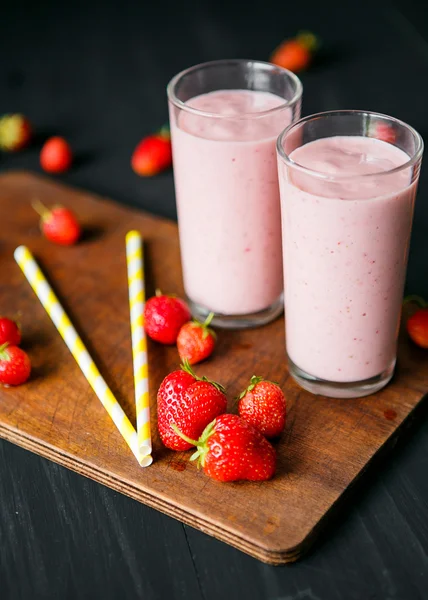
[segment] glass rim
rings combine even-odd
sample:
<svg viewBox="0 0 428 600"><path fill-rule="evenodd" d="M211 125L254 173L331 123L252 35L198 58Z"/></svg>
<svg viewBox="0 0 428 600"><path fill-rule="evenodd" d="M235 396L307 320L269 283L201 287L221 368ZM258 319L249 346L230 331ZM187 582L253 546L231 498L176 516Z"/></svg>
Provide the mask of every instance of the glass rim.
<svg viewBox="0 0 428 600"><path fill-rule="evenodd" d="M303 91L303 86L299 78L293 72L268 62L264 61L249 59L221 59L197 64L181 71L174 76L167 85L167 95L170 102L176 107L199 116L221 119L235 119L260 118L276 112L287 107L292 107L301 99ZM220 66L230 64L240 64L242 63L256 65L260 65L274 71L278 71L287 76L292 80L295 85L296 89L292 99L272 108L262 111L252 112L248 112L237 115L223 115L197 109L188 105L177 97L175 93L175 89L177 84L184 76L201 69L216 65Z"/></svg>
<svg viewBox="0 0 428 600"><path fill-rule="evenodd" d="M372 111L357 110L352 109L348 110L334 110L317 113L301 118L288 126L278 135L276 146L278 156L290 167L311 176L325 181L348 180L356 180L364 177L383 176L392 174L413 166L421 159L424 148L424 144L422 136L412 127L403 121L385 114ZM333 175L305 167L292 159L285 151L283 146L283 142L290 132L296 127L306 122L331 116L339 116L342 115L347 116L351 115L372 116L397 124L410 132L416 141L416 148L413 156L409 156L409 160L401 165L385 171L375 171L371 173L347 175L343 175L337 174Z"/></svg>

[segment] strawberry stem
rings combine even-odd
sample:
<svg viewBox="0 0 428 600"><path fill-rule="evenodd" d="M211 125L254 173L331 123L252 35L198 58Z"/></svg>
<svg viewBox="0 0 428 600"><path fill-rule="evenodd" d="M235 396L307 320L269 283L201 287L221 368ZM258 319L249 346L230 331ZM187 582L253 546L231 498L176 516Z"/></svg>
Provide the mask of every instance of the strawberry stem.
<svg viewBox="0 0 428 600"><path fill-rule="evenodd" d="M0 346L0 360L4 361L8 361L10 360L10 356L8 352L6 350L9 345L9 342L7 342L1 345Z"/></svg>
<svg viewBox="0 0 428 600"><path fill-rule="evenodd" d="M155 296L158 297L165 296L169 298L175 298L178 296L175 294L165 294L160 290L162 289L156 288L155 292Z"/></svg>
<svg viewBox="0 0 428 600"><path fill-rule="evenodd" d="M205 458L208 451L208 446L207 441L210 436L214 433L214 429L216 421L215 419L207 425L202 433L200 437L197 441L193 440L181 432L174 422L170 424L171 427L177 435L187 442L197 447L197 449L192 455L190 459L192 461L197 460L198 469L201 465L203 467L205 462Z"/></svg>
<svg viewBox="0 0 428 600"><path fill-rule="evenodd" d="M192 445L197 446L199 442L190 438L186 435L181 432L175 423L171 423L170 425L174 432L185 441Z"/></svg>
<svg viewBox="0 0 428 600"><path fill-rule="evenodd" d="M46 207L43 204L38 198L35 198L32 202L32 206L34 210L38 213L43 220L45 220L49 218L50 214L50 210Z"/></svg>
<svg viewBox="0 0 428 600"><path fill-rule="evenodd" d="M190 459L192 461L197 460L197 465L199 469L200 466L204 467L205 463L205 459L209 449L207 444L208 438L214 433L214 429L216 422L216 418L210 423L208 424L202 433L198 441L197 446L197 450L192 455Z"/></svg>
<svg viewBox="0 0 428 600"><path fill-rule="evenodd" d="M428 306L428 302L427 302L421 297L417 295L410 295L406 297L405 297L403 301L403 306L410 303L414 303L418 305L418 306L422 308L426 308Z"/></svg>
<svg viewBox="0 0 428 600"><path fill-rule="evenodd" d="M204 327L208 328L212 321L214 317L214 313L212 312L210 312L205 321L203 324Z"/></svg>
<svg viewBox="0 0 428 600"><path fill-rule="evenodd" d="M13 320L20 331L22 330L22 325L21 321L22 313L23 312L19 311L13 316L12 320Z"/></svg>
<svg viewBox="0 0 428 600"><path fill-rule="evenodd" d="M247 389L250 391L252 391L257 384L264 380L264 378L260 376L256 376L254 374L251 378L250 383Z"/></svg>
<svg viewBox="0 0 428 600"><path fill-rule="evenodd" d="M203 339L205 339L209 334L213 336L215 340L218 337L213 329L209 327L214 317L214 313L210 312L203 323L197 320L198 319L193 319L191 323L193 327L199 327L204 330L203 331Z"/></svg>
<svg viewBox="0 0 428 600"><path fill-rule="evenodd" d="M204 340L209 334L213 336L215 340L217 337L215 331L211 328L209 326L214 318L214 314L212 311L207 317L204 323L203 324L203 329L204 331L203 336Z"/></svg>
<svg viewBox="0 0 428 600"><path fill-rule="evenodd" d="M196 374L193 370L187 358L183 360L181 367L182 370L186 372L192 376L197 380L201 380Z"/></svg>

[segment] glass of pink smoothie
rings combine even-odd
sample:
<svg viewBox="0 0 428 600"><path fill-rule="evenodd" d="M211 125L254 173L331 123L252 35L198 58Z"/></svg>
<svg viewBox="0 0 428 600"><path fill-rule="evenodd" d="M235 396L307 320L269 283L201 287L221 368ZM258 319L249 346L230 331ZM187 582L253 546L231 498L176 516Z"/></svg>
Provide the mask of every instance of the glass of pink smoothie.
<svg viewBox="0 0 428 600"><path fill-rule="evenodd" d="M195 66L174 76L168 87L175 184L184 284L186 294L194 316L203 320L210 312L214 313L213 325L236 328L256 326L269 322L283 311L283 289L280 205L275 144L281 130L300 116L302 85L293 73L267 63L247 60L222 60Z"/></svg>
<svg viewBox="0 0 428 600"><path fill-rule="evenodd" d="M281 193L285 289L286 342L290 373L302 387L314 393L339 398L361 397L375 392L387 384L394 372L398 334L415 198L423 150L423 141L419 134L405 123L384 115L360 111L334 111L304 118L288 128L279 136L277 144L279 181Z"/></svg>

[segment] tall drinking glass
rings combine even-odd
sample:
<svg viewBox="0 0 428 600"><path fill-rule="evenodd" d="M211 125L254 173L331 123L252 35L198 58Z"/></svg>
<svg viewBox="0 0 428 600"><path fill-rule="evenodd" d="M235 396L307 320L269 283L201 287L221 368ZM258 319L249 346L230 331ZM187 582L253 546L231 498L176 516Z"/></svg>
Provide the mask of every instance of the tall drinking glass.
<svg viewBox="0 0 428 600"><path fill-rule="evenodd" d="M290 126L279 136L277 144L282 210L285 286L286 342L290 373L302 387L314 393L341 398L361 397L381 389L392 377L396 360L397 341L415 198L423 150L423 140L416 131L401 121L381 114L359 111L335 111L307 117Z"/></svg>
<svg viewBox="0 0 428 600"><path fill-rule="evenodd" d="M176 75L168 85L168 92L176 194L184 284L187 297L194 315L202 320L212 311L215 316L212 324L225 327L249 327L264 324L276 317L283 310L283 290L280 206L275 144L280 130L300 116L302 85L293 73L267 63L247 60L222 60L195 66Z"/></svg>

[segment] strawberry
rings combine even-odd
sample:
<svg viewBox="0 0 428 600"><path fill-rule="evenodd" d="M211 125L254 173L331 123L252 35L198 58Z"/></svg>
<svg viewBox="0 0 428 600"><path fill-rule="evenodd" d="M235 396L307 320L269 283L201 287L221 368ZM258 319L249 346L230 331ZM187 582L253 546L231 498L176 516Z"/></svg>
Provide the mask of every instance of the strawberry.
<svg viewBox="0 0 428 600"><path fill-rule="evenodd" d="M210 313L204 323L194 320L183 325L180 330L177 339L177 346L179 354L181 360L187 360L191 364L199 363L209 357L212 353L215 346L216 334L209 326L215 313Z"/></svg>
<svg viewBox="0 0 428 600"><path fill-rule="evenodd" d="M21 332L18 324L14 321L6 317L0 317L0 346L7 343L13 346L19 346L21 339Z"/></svg>
<svg viewBox="0 0 428 600"><path fill-rule="evenodd" d="M196 439L200 436L207 425L216 417L226 411L227 401L224 388L220 384L210 381L204 377L200 378L196 376L188 363L184 362L180 370L172 372L164 379L159 388L157 396L158 427L161 439L165 446L171 449L179 451L189 449L193 445L174 432L172 425L176 427L186 436Z"/></svg>
<svg viewBox="0 0 428 600"><path fill-rule="evenodd" d="M282 42L274 51L270 58L270 62L284 68L296 73L306 69L311 63L314 52L319 44L317 39L311 32L301 32L293 39L289 39Z"/></svg>
<svg viewBox="0 0 428 600"><path fill-rule="evenodd" d="M19 347L6 343L0 346L0 383L7 385L18 385L23 383L28 380L31 370L31 364L28 355Z"/></svg>
<svg viewBox="0 0 428 600"><path fill-rule="evenodd" d="M164 344L171 345L175 343L179 332L182 326L191 319L191 314L187 304L182 300L172 295L163 295L158 289L155 296L146 301L144 312L144 324L147 335L154 340Z"/></svg>
<svg viewBox="0 0 428 600"><path fill-rule="evenodd" d="M409 318L407 322L407 330L409 335L413 341L415 343L424 349L428 349L428 307L426 308L420 309Z"/></svg>
<svg viewBox="0 0 428 600"><path fill-rule="evenodd" d="M51 173L62 173L68 171L72 162L72 152L69 144L64 138L56 136L48 139L43 146L40 155L40 164L44 171Z"/></svg>
<svg viewBox="0 0 428 600"><path fill-rule="evenodd" d="M142 139L134 151L131 162L132 168L137 175L148 177L155 175L168 168L172 165L172 153L170 135L168 128L163 128L160 132L148 136Z"/></svg>
<svg viewBox="0 0 428 600"><path fill-rule="evenodd" d="M372 137L376 138L391 144L394 144L396 140L396 133L392 126L386 123L380 122L377 122L372 129Z"/></svg>
<svg viewBox="0 0 428 600"><path fill-rule="evenodd" d="M81 235L81 227L75 215L71 210L61 206L54 206L51 210L45 207L39 200L33 201L33 207L41 217L40 224L42 231L46 238L55 243L62 245L72 245L77 242Z"/></svg>
<svg viewBox="0 0 428 600"><path fill-rule="evenodd" d="M260 377L253 376L247 388L243 391L239 397L238 410L239 415L249 423L255 427L264 435L269 438L279 436L282 432L284 428L286 419L286 403L284 395L279 386L273 382L267 381Z"/></svg>
<svg viewBox="0 0 428 600"><path fill-rule="evenodd" d="M3 150L12 152L20 150L30 143L32 133L31 126L27 118L20 114L8 114L0 118L0 149Z"/></svg>
<svg viewBox="0 0 428 600"><path fill-rule="evenodd" d="M174 426L174 430L188 443L197 446L197 451L192 455L191 460L198 460L198 466L201 465L208 476L222 482L242 480L259 481L271 479L275 471L276 461L276 454L273 447L257 429L237 415L229 414L222 414L209 424L197 441L191 439L180 431L178 427Z"/></svg>
<svg viewBox="0 0 428 600"><path fill-rule="evenodd" d="M413 302L419 305L420 307L407 321L406 327L409 335L413 342L424 349L428 349L428 303L422 298L418 296L410 296L404 299L404 304Z"/></svg>

